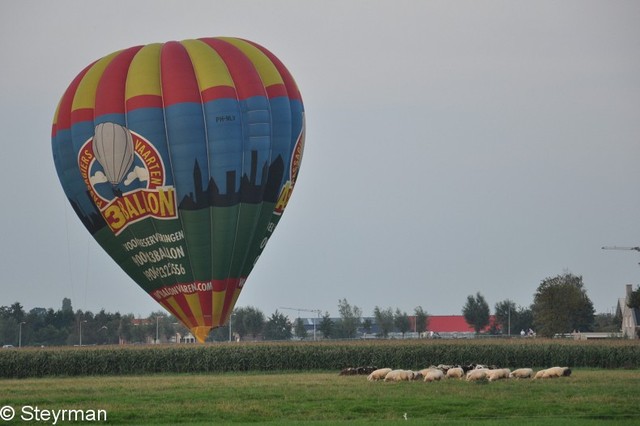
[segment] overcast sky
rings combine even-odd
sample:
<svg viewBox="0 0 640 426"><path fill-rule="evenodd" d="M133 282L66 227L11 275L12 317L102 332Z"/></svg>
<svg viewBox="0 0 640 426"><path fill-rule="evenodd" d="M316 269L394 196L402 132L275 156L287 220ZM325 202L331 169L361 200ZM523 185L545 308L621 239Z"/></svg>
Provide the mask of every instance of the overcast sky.
<svg viewBox="0 0 640 426"><path fill-rule="evenodd" d="M67 202L54 169L51 151L51 123L58 100L77 73L91 62L114 51L135 45L211 36L234 36L253 40L268 48L286 64L298 83L305 103L307 130L305 152L296 189L279 226L246 284L236 306L256 306L268 316L279 307L318 309L337 315L338 300L344 298L370 316L375 306L398 308L411 314L418 304L432 315L459 314L468 294L482 293L491 307L505 298L528 307L541 280L567 271L581 276L597 312L611 312L627 283L640 282L640 252L600 250L603 245L640 246L640 1L409 1L286 0L256 1L39 1L13 0L0 2L0 104L2 201L0 205L0 306L18 301L25 307L60 307L63 296L71 298L74 309L128 313L144 316L161 308L123 272L93 240ZM299 313L283 311L294 319Z"/></svg>

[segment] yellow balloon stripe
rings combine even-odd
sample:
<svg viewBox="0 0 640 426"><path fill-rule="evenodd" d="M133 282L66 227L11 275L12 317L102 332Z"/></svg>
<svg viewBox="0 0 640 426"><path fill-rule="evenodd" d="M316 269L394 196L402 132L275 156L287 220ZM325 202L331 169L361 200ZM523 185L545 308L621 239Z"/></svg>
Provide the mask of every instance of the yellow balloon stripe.
<svg viewBox="0 0 640 426"><path fill-rule="evenodd" d="M201 92L212 87L223 86L236 87L226 65L217 52L205 43L199 40L185 40L181 42L187 51L192 62L199 86Z"/></svg>
<svg viewBox="0 0 640 426"><path fill-rule="evenodd" d="M188 304L192 314L195 319L198 326L204 326L205 324L201 307L198 293L194 293L192 294L185 294L184 296Z"/></svg>
<svg viewBox="0 0 640 426"><path fill-rule="evenodd" d="M204 343L211 329L211 327L207 326L199 326L191 328L192 335L193 334L200 343Z"/></svg>
<svg viewBox="0 0 640 426"><path fill-rule="evenodd" d="M173 296L170 296L166 301L167 304L170 305L171 309L167 309L174 312L175 312L182 323L186 326L190 326L191 322L185 313L177 302Z"/></svg>
<svg viewBox="0 0 640 426"><path fill-rule="evenodd" d="M273 63L271 61L264 53L254 46L242 40L234 38L221 37L220 39L233 45L242 51L249 59L253 64L259 74L265 88L266 87L278 84L284 84L283 79Z"/></svg>
<svg viewBox="0 0 640 426"><path fill-rule="evenodd" d="M54 115L53 122L53 127L57 126L57 123L60 110L61 103L62 101L60 100L57 105L56 108Z"/></svg>
<svg viewBox="0 0 640 426"><path fill-rule="evenodd" d="M117 51L97 61L87 72L80 83L74 97L71 111L75 111L81 109L94 109L96 93L98 84L106 68L113 59L123 51Z"/></svg>
<svg viewBox="0 0 640 426"><path fill-rule="evenodd" d="M212 291L212 326L217 327L222 325L222 320L221 316L223 308L226 291Z"/></svg>
<svg viewBox="0 0 640 426"><path fill-rule="evenodd" d="M145 46L137 52L130 65L125 88L125 101L134 97L144 95L152 95L161 96L160 65L160 54L163 44L158 43Z"/></svg>

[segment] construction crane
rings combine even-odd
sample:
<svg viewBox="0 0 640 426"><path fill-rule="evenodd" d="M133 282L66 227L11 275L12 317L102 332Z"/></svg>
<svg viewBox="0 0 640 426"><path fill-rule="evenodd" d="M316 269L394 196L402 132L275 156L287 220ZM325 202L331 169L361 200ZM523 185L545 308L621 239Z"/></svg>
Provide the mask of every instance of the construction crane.
<svg viewBox="0 0 640 426"><path fill-rule="evenodd" d="M279 307L279 309L297 311L298 313L298 318L300 318L300 312L312 312L317 314L319 319L321 315L321 310L317 309L294 308L286 307ZM316 339L316 321L314 321L313 324L313 336L314 342Z"/></svg>
<svg viewBox="0 0 640 426"><path fill-rule="evenodd" d="M629 247L611 246L603 246L602 249L605 250L632 250L639 251L640 253L640 247L636 246L637 247Z"/></svg>
<svg viewBox="0 0 640 426"><path fill-rule="evenodd" d="M639 246L633 247L612 246L603 246L602 249L605 250L629 250L636 251L640 252L640 248Z"/></svg>

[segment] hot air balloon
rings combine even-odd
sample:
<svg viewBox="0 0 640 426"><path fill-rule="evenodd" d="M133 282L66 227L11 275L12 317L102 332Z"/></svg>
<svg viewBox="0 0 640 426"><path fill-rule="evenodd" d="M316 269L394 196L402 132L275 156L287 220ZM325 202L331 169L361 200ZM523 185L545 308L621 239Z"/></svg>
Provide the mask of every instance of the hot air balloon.
<svg viewBox="0 0 640 426"><path fill-rule="evenodd" d="M136 283L191 330L194 336L202 343L211 329L225 324L250 273L282 216L296 182L303 152L305 128L303 103L296 83L281 61L265 48L253 42L237 38L217 37L132 47L107 55L88 66L75 77L61 98L53 120L52 149L57 173L70 204L93 237Z"/></svg>

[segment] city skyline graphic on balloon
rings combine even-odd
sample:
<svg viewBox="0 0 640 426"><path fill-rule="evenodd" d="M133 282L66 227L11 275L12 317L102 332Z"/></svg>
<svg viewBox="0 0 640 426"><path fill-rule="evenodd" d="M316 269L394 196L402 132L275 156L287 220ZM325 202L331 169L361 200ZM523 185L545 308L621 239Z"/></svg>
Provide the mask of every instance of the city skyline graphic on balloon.
<svg viewBox="0 0 640 426"><path fill-rule="evenodd" d="M52 148L57 174L73 209L98 243L142 289L181 321L201 343L212 329L226 324L246 280L279 221L294 188L304 150L305 122L303 101L293 77L279 59L259 44L237 38L217 37L136 46L107 55L83 69L64 92L55 114L52 129Z"/></svg>

